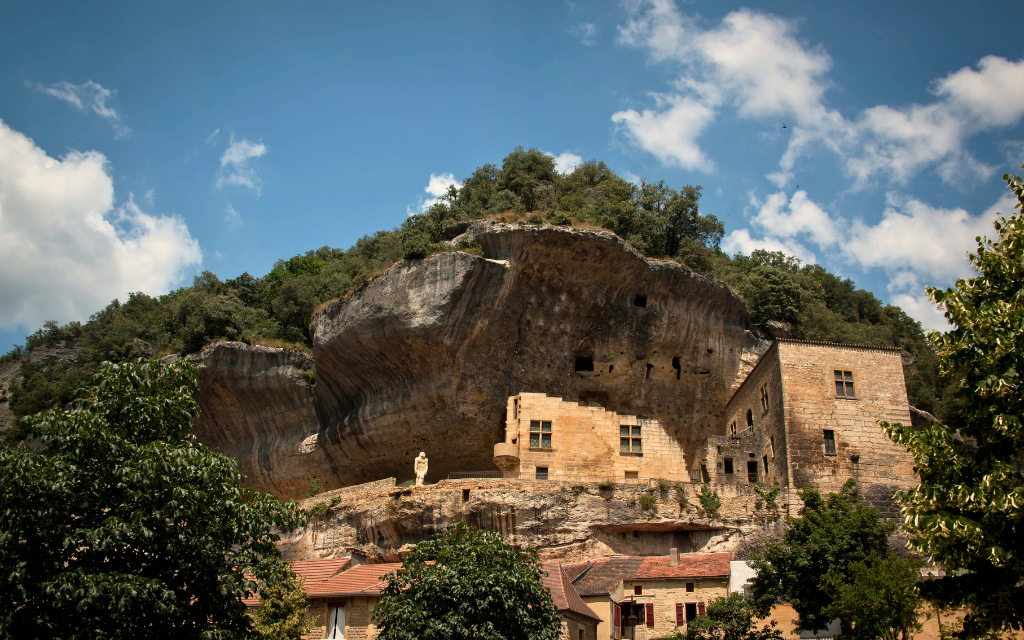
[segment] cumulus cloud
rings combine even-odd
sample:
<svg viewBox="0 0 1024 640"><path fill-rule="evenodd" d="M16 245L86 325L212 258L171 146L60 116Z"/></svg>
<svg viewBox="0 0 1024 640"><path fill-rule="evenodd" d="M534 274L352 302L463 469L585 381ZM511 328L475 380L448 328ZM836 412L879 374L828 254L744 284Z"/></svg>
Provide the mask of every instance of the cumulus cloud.
<svg viewBox="0 0 1024 640"><path fill-rule="evenodd" d="M582 156L567 151L556 156L552 153L546 153L554 159L556 171L562 174L566 174L570 173L583 162Z"/></svg>
<svg viewBox="0 0 1024 640"><path fill-rule="evenodd" d="M453 186L457 189L462 188L462 183L457 181L452 173L443 173L439 174L431 173L428 183L424 188L424 192L431 196L426 198L420 197L418 204L407 206L407 215L413 215L426 212L432 206L437 203L441 196L447 193L448 189Z"/></svg>
<svg viewBox="0 0 1024 640"><path fill-rule="evenodd" d="M116 90L106 88L90 80L82 84L77 85L64 81L48 85L40 83L26 83L41 92L63 101L80 111L90 110L111 122L116 138L122 138L130 135L132 130L120 123L121 117L117 110L111 105Z"/></svg>
<svg viewBox="0 0 1024 640"><path fill-rule="evenodd" d="M236 211L230 202L228 202L225 207L225 211L223 220L226 227L230 230L235 230L241 227L245 223L240 213Z"/></svg>
<svg viewBox="0 0 1024 640"><path fill-rule="evenodd" d="M739 117L764 121L775 127L786 121L789 143L779 162L780 171L765 176L781 189L792 180L795 163L812 148L821 147L836 153L857 190L879 179L902 185L928 167L947 183L964 184L991 177L995 169L973 157L965 146L968 138L982 131L1013 125L1024 116L1024 60L1014 62L995 56L985 56L975 68L965 67L931 83L932 102L902 106L876 105L848 118L826 104L825 93L831 86L827 76L833 62L823 47L800 40L794 22L773 15L747 9L730 12L716 25L706 29L679 10L671 0L638 0L628 4L629 18L619 29L619 42L646 50L652 62L678 65L681 75L671 84L677 92L658 95L657 107L639 114L635 109L614 113L611 120L623 126L630 142L665 162L686 168L707 170L711 164L697 143L702 130L725 107L733 107Z"/></svg>
<svg viewBox="0 0 1024 640"><path fill-rule="evenodd" d="M725 237L721 245L723 250L728 253L735 253L748 254L757 249L762 249L770 251L780 251L788 255L794 256L807 263L816 263L817 259L815 254L808 248L797 242L784 240L767 235L759 238L754 238L748 229L739 229L731 232Z"/></svg>
<svg viewBox="0 0 1024 640"><path fill-rule="evenodd" d="M230 138L229 146L225 150L220 159L220 171L217 177L216 185L219 189L228 186L239 186L251 189L260 195L262 188L262 182L259 177L257 169L253 164L253 160L260 158L267 153L267 147L262 143L253 142L246 138L236 139L233 133Z"/></svg>
<svg viewBox="0 0 1024 640"><path fill-rule="evenodd" d="M202 260L201 249L180 217L145 213L130 194L128 200L115 208L113 183L104 156L97 151L72 151L59 160L49 156L31 140L0 121L0 325L6 329L37 327L47 320L65 321L83 319L114 298L124 299L129 292L140 291L155 295L165 293Z"/></svg>

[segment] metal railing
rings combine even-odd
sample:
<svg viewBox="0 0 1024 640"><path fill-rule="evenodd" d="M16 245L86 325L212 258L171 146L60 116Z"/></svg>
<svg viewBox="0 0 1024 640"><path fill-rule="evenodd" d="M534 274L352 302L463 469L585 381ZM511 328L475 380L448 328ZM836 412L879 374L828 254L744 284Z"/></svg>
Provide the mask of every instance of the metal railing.
<svg viewBox="0 0 1024 640"><path fill-rule="evenodd" d="M635 478L613 477L598 475L568 474L564 473L560 474L552 472L547 473L525 472L512 472L506 475L499 471L481 471L477 472L453 472L448 475L449 480L473 479L537 480L541 481L575 483L580 484L610 482L614 484L645 485L655 484L659 480L652 478Z"/></svg>

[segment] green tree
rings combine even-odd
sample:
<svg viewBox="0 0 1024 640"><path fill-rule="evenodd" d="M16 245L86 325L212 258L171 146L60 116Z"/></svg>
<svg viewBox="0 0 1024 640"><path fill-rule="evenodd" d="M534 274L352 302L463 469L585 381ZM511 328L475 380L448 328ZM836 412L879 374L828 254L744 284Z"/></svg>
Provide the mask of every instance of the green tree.
<svg viewBox="0 0 1024 640"><path fill-rule="evenodd" d="M774 620L763 626L754 621L756 617L752 603L740 593L734 593L727 597L717 598L708 603L705 614L699 615L687 624L685 632L677 632L672 640L782 640L783 636Z"/></svg>
<svg viewBox="0 0 1024 640"><path fill-rule="evenodd" d="M505 542L498 532L471 530L465 522L459 521L449 526L447 530L416 546L405 559L401 569L387 576L388 584L372 614L380 629L379 640L459 640L472 638L482 640L557 640L560 632L560 619L549 592L542 582L542 572L535 549L520 550Z"/></svg>
<svg viewBox="0 0 1024 640"><path fill-rule="evenodd" d="M847 566L832 566L821 585L832 594L833 601L824 611L826 617L840 618L842 623L842 636L848 640L910 640L921 627L917 610L922 602L915 588L918 576L917 563L906 561L891 555L883 558L872 556L866 560L851 563Z"/></svg>
<svg viewBox="0 0 1024 640"><path fill-rule="evenodd" d="M834 592L823 588L823 579L833 567L842 569L856 562L862 562L873 556L888 557L890 553L887 540L896 525L881 522L878 511L861 503L856 485L852 479L846 482L839 493L822 497L817 490L805 489L799 493L804 504L799 517L790 520L790 526L780 541L769 544L764 552L754 559L752 566L757 572L750 591L758 617L767 617L773 604L780 601L790 603L799 615L801 628L805 630L825 629L833 618L827 610L833 603Z"/></svg>
<svg viewBox="0 0 1024 640"><path fill-rule="evenodd" d="M963 422L959 431L935 422L917 431L908 425L882 423L891 438L913 454L921 484L897 495L910 545L945 568L947 576L921 584L921 594L938 606L967 608L962 636L981 636L990 631L1019 630L1024 626L1024 476L1021 465L1024 460L1024 304L1024 215L1019 211L995 221L996 240L978 238L978 251L968 256L977 276L956 281L955 286L944 290L928 288L928 296L941 307L953 328L945 333L931 333L930 340L937 353L941 372L954 380ZM1017 209L1024 207L1024 182L1019 176L1003 176L1018 201Z"/></svg>
<svg viewBox="0 0 1024 640"><path fill-rule="evenodd" d="M553 158L536 149L525 151L519 146L504 159L501 173L496 186L498 191L509 190L518 197L527 211L533 211L536 207L538 201L534 190L544 182L553 182L558 179Z"/></svg>
<svg viewBox="0 0 1024 640"><path fill-rule="evenodd" d="M316 617L306 617L308 602L303 585L304 579L295 579L289 583L270 584L259 589L260 606L253 609L249 612L252 620L253 628L258 638L268 640L299 640L315 626L317 621Z"/></svg>
<svg viewBox="0 0 1024 640"><path fill-rule="evenodd" d="M275 528L287 530L300 524L297 505L242 489L237 463L195 442L192 424L198 413L196 367L187 361L171 364L140 360L134 363L102 364L87 393L72 410L54 409L25 419L30 436L45 452L37 454L25 444L0 448L0 638L185 638L248 637L251 628L241 599L256 589L250 574L267 586L286 582L292 574L277 552Z"/></svg>

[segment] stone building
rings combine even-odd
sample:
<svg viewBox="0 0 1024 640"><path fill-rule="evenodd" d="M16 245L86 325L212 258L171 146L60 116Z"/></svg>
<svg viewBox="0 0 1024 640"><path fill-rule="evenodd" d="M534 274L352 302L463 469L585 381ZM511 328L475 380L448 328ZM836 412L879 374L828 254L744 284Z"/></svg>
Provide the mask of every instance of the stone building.
<svg viewBox="0 0 1024 640"><path fill-rule="evenodd" d="M897 349L779 339L771 345L727 403L722 435L708 437L699 448L698 472L701 480L717 484L761 482L799 489L807 487L835 493L849 477L858 481L865 499L893 517L891 497L893 490L917 484L912 458L906 450L890 441L876 422L880 420L910 424L911 418L907 397L900 353ZM790 500L799 500L795 492L790 492Z"/></svg>
<svg viewBox="0 0 1024 640"><path fill-rule="evenodd" d="M523 392L508 399L505 442L494 445L494 461L505 477L546 479L577 478L582 480L648 478L686 480L686 462L683 447L655 420L617 414L598 406L566 401L545 394Z"/></svg>
<svg viewBox="0 0 1024 640"><path fill-rule="evenodd" d="M602 617L597 631L599 640L614 640L618 639L645 640L666 637L685 630L686 623L704 612L706 604L712 600L729 594L730 564L732 553L678 554L674 548L668 556L642 556L605 558L567 566L567 572L574 576L573 583L585 602Z"/></svg>

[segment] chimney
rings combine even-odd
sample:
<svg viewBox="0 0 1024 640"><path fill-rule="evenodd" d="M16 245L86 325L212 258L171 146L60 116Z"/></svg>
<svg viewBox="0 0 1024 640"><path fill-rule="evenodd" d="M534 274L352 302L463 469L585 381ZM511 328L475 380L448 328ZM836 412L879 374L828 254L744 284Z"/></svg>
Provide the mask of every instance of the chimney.
<svg viewBox="0 0 1024 640"><path fill-rule="evenodd" d="M669 559L669 565L674 567L679 565L679 554L677 548L670 548Z"/></svg>

